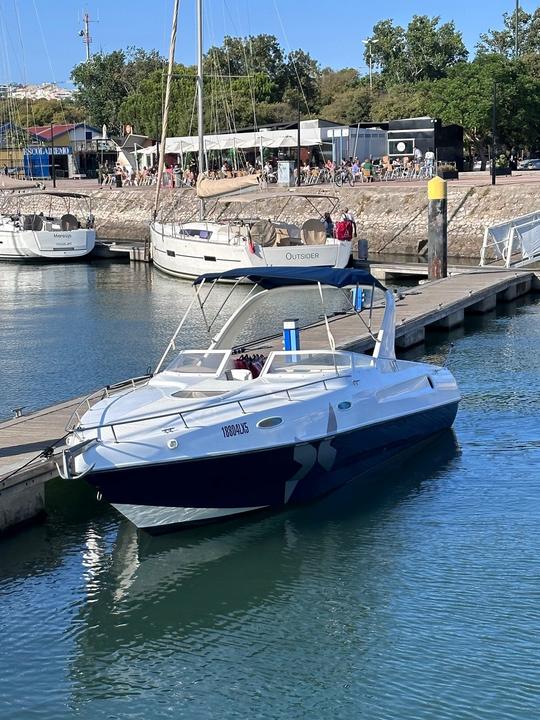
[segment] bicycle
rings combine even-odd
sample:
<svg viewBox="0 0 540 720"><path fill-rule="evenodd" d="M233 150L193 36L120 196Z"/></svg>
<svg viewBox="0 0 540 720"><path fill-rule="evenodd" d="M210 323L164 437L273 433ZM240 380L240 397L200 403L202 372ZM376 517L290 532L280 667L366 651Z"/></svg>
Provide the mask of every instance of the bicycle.
<svg viewBox="0 0 540 720"><path fill-rule="evenodd" d="M335 186L340 187L347 183L352 187L354 187L355 181L352 173L349 167L340 168L335 171L334 180Z"/></svg>

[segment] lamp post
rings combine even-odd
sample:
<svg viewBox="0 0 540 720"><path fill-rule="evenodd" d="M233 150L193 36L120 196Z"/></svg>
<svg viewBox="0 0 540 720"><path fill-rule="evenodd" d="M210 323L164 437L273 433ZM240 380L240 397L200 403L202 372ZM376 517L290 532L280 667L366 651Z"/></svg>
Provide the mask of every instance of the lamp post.
<svg viewBox="0 0 540 720"><path fill-rule="evenodd" d="M497 87L495 83L493 85L492 114L492 149L491 180L491 184L494 185L496 184L496 140L497 118Z"/></svg>
<svg viewBox="0 0 540 720"><path fill-rule="evenodd" d="M370 94L373 90L372 71L372 44L378 42L378 40L369 38L361 41L362 43L367 46L368 54L369 74L369 78Z"/></svg>

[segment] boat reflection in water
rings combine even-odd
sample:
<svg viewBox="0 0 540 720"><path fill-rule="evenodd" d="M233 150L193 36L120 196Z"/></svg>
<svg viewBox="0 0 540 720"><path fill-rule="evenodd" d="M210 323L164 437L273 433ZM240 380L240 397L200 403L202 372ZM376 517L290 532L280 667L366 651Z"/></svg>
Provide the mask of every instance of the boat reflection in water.
<svg viewBox="0 0 540 720"><path fill-rule="evenodd" d="M210 644L219 656L217 645L265 643L260 637L249 638L248 625L268 615L279 614L305 594L305 584L313 585L313 578L350 572L358 574L358 583L372 586L372 581L362 575L371 561L377 563L378 587L384 586L385 563L380 555L380 527L407 503L415 503L425 490L432 491L437 479L443 477L459 455L455 435L449 430L429 440L407 458L401 455L373 474L369 488L352 482L317 503L276 514L262 510L257 523L240 518L219 526L194 528L180 535L148 536L124 520L112 545L90 536L85 559L87 573L86 598L72 624L76 644L71 671L78 702L140 691L139 683L148 682L147 670L157 657L198 656ZM328 599L340 591L338 581L328 589ZM152 678L155 683L167 685L167 677ZM374 608L378 598L372 597L368 604ZM236 634L246 631L246 637L239 641Z"/></svg>

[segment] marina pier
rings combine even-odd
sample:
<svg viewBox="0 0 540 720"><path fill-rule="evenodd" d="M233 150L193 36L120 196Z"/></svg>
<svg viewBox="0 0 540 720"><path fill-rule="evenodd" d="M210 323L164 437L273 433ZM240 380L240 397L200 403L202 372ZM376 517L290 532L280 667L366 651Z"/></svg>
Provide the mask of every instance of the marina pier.
<svg viewBox="0 0 540 720"><path fill-rule="evenodd" d="M82 398L77 398L27 415L23 415L0 423L0 532L43 514L45 509L44 484L57 475L56 465L66 424ZM497 303L504 303L540 289L540 277L533 271L496 269L463 272L413 288L400 294L396 302L396 348L403 350L423 342L428 332L448 330L463 324L466 315L484 313L494 310ZM373 337L367 332L358 335L358 328L352 325L353 318L337 317L329 319L337 349L353 349L357 351L369 351L373 346ZM302 344L305 349L318 347L325 332L324 323L302 330ZM281 340L277 339L268 346L275 350L281 349ZM377 315L380 311L374 308L373 317L375 328L380 319Z"/></svg>

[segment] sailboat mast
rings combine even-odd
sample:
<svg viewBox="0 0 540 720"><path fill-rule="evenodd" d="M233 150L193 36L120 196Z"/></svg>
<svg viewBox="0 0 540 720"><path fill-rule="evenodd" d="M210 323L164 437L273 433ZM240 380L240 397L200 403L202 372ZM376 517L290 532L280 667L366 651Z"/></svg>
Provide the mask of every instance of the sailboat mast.
<svg viewBox="0 0 540 720"><path fill-rule="evenodd" d="M175 0L174 4L170 43L166 84L166 88L163 112L158 173L155 196L154 209L154 220L158 211L160 191L163 177L168 118L170 99L170 90L173 71L174 59L176 40L178 13L180 0Z"/></svg>
<svg viewBox="0 0 540 720"><path fill-rule="evenodd" d="M205 170L204 135L203 85L203 11L202 0L197 0L197 80L198 124L198 165L199 177ZM199 203L199 220L203 221L205 212L204 203L204 199L200 198Z"/></svg>

